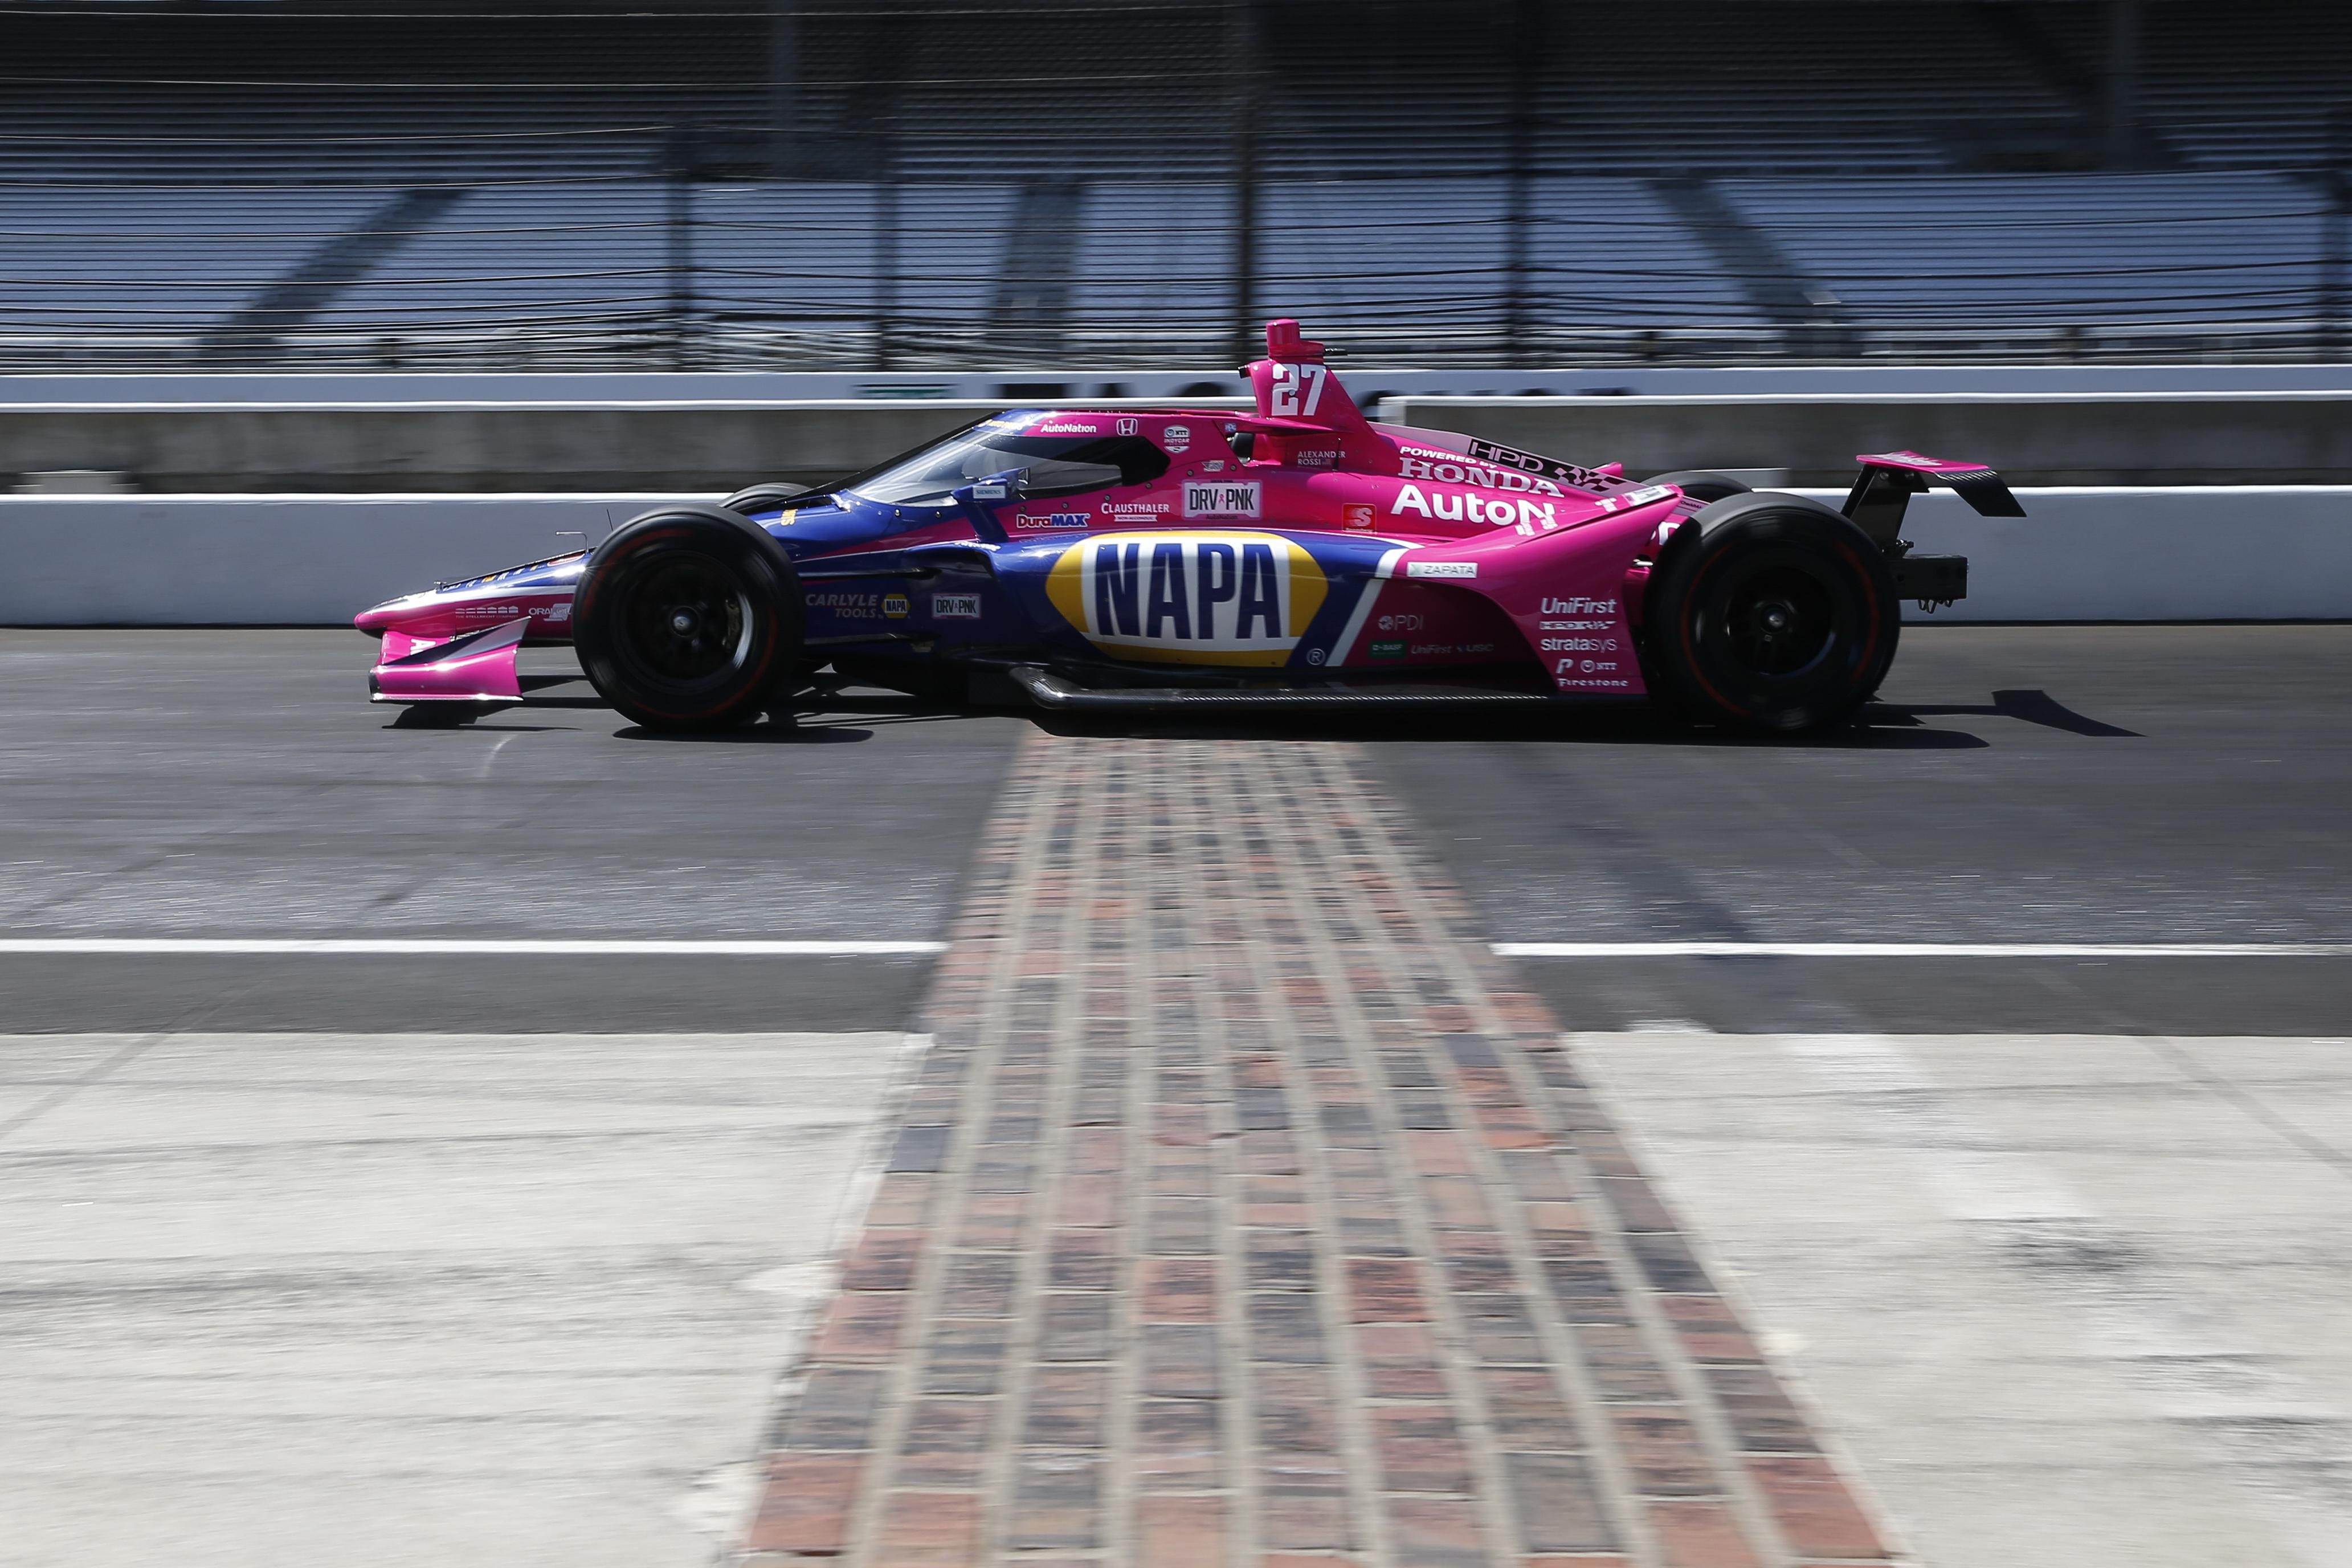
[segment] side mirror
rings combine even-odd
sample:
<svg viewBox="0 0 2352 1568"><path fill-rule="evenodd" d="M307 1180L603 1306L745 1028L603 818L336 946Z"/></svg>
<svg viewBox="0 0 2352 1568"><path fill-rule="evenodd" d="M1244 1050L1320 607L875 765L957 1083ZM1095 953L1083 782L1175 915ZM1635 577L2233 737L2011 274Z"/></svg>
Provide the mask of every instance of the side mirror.
<svg viewBox="0 0 2352 1568"><path fill-rule="evenodd" d="M1027 469L1017 468L1005 470L973 481L970 488L973 500L984 505L1021 500L1027 494Z"/></svg>

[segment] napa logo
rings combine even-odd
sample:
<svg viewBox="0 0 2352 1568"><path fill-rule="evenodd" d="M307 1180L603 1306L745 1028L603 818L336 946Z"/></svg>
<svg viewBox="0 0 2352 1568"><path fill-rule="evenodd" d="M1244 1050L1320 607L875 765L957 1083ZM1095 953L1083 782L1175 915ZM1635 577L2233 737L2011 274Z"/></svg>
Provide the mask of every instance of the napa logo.
<svg viewBox="0 0 2352 1568"><path fill-rule="evenodd" d="M1326 574L1303 547L1276 534L1239 531L1101 536L1069 546L1049 570L1045 591L1058 613L1100 648L1130 658L1160 662L1274 666L1285 664L1328 593Z"/></svg>

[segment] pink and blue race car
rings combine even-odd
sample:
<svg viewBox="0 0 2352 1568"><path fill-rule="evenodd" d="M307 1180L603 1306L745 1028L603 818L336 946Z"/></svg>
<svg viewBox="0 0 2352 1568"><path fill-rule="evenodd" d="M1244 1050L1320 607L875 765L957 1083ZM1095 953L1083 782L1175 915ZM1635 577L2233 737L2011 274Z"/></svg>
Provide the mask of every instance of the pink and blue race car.
<svg viewBox="0 0 2352 1568"><path fill-rule="evenodd" d="M830 486L757 486L717 505L669 506L630 521L594 548L384 603L356 618L384 645L370 682L379 702L478 704L520 700L516 655L522 645L569 642L602 697L641 726L686 730L733 726L785 705L828 665L845 679L953 701L1028 700L1050 709L1660 700L1688 720L1761 733L1814 731L1843 721L1876 689L1896 652L1902 601L1951 602L1966 595L1965 559L1916 553L1898 536L1908 498L1940 481L1988 516L2022 513L1991 469L1903 452L1869 455L1843 509L1697 471L1638 479L1451 433L1370 423L1291 320L1269 323L1266 357L1247 366L1255 413L1080 408L1001 413Z"/></svg>

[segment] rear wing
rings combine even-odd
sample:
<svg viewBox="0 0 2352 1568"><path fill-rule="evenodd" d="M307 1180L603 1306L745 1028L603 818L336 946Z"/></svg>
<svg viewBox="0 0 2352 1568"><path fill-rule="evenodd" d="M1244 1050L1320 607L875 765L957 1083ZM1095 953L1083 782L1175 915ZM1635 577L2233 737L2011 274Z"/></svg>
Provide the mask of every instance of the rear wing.
<svg viewBox="0 0 2352 1568"><path fill-rule="evenodd" d="M1931 480L1950 486L1980 516L2021 517L2027 515L1998 472L1979 464L1947 461L1907 451L1856 456L1863 470L1841 510L1885 550L1893 551L1910 496L1926 492Z"/></svg>
<svg viewBox="0 0 2352 1568"><path fill-rule="evenodd" d="M1941 460L1908 451L1857 456L1862 470L1842 510L1887 556L1899 596L1916 600L1926 610L1967 597L1968 561L1958 555L1920 555L1899 535L1909 499L1927 490L1931 480L1950 486L1979 515L2020 518L2027 514L1997 472L1979 464Z"/></svg>

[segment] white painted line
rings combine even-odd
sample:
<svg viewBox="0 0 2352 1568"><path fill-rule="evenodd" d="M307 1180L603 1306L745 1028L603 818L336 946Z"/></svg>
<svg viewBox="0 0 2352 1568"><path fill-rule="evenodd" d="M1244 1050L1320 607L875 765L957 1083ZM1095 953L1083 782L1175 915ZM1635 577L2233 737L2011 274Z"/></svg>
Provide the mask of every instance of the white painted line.
<svg viewBox="0 0 2352 1568"><path fill-rule="evenodd" d="M2293 956L2352 956L2352 942L2212 943L1907 942L1697 942L1657 941L1650 942L1496 942L1491 948L1497 956L1534 958L1619 958L1686 956L1758 956L1840 958L2150 958Z"/></svg>
<svg viewBox="0 0 2352 1568"><path fill-rule="evenodd" d="M915 941L523 939L518 940L438 939L108 938L0 938L0 954L223 955L698 956L802 957L853 957L937 954L947 950L944 942Z"/></svg>

